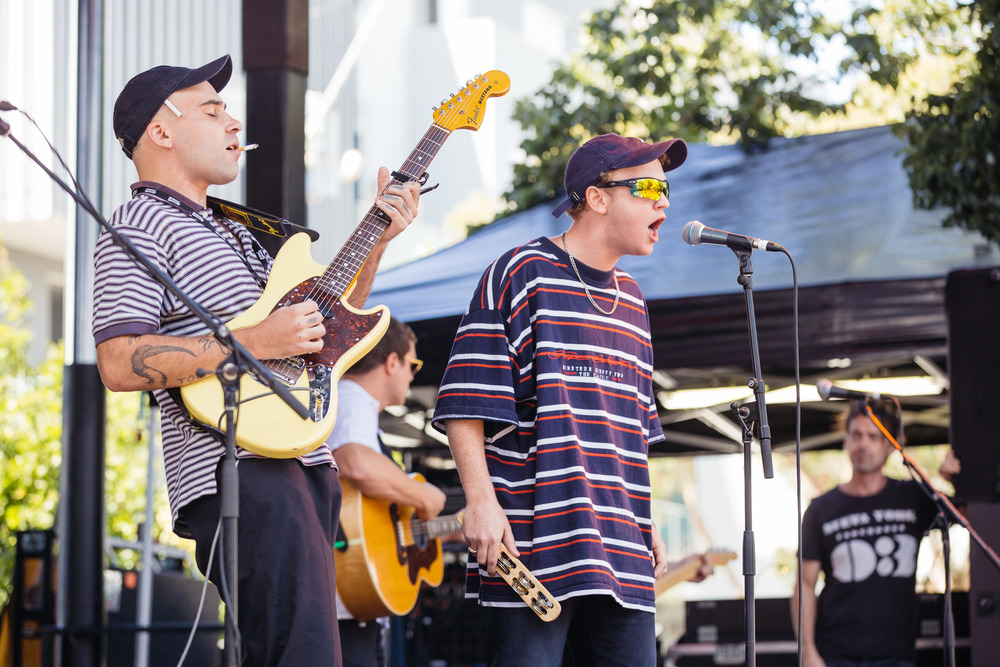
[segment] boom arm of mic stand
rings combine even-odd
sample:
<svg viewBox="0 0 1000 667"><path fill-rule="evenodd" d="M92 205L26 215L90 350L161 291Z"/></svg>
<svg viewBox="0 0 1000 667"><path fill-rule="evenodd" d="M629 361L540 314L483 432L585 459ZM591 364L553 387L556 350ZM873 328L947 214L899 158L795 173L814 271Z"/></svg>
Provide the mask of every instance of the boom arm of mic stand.
<svg viewBox="0 0 1000 667"><path fill-rule="evenodd" d="M949 498L937 490L930 482L926 475L905 451L896 439L880 422L872 410L870 404L865 406L869 417L900 453L906 466L914 475L918 483L924 491L937 505L948 521L956 523L966 529L975 543L981 548L989 561L1000 571L1000 558L975 530L968 521L957 509Z"/></svg>
<svg viewBox="0 0 1000 667"><path fill-rule="evenodd" d="M938 522L943 523L941 527L945 552L945 572L948 577L950 570L950 543L947 533L950 523L957 523L965 528L974 542L978 545L997 570L1000 571L1000 560L995 552L989 547L964 516L960 514L948 497L941 493L932 485L924 472L903 449L900 443L884 426L874 413L870 404L866 403L865 407L868 417L900 453L906 466L910 470L919 486L938 508ZM945 614L945 651L946 667L952 667L955 663L954 647L955 649L954 621L950 595L950 580L946 580Z"/></svg>
<svg viewBox="0 0 1000 667"><path fill-rule="evenodd" d="M27 156L41 168L50 178L85 210L106 230L110 233L116 243L149 272L152 277L185 304L201 320L209 327L215 337L231 351L240 366L251 370L257 375L259 380L272 391L303 419L310 417L308 408L292 396L291 390L282 383L277 381L269 370L247 351L232 335L228 327L217 317L204 309L184 293L170 278L166 276L135 247L129 239L112 227L94 207L88 199L77 193L43 163L9 131L9 125L0 120L0 136L6 136Z"/></svg>

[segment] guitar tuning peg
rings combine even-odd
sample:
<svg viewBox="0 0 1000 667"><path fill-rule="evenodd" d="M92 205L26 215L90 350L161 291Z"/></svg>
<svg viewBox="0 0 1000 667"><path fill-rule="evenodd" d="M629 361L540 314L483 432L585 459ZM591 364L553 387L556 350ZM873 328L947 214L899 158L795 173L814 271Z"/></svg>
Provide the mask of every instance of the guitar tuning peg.
<svg viewBox="0 0 1000 667"><path fill-rule="evenodd" d="M470 86L473 83L474 79L470 79L465 83L466 87ZM477 76L478 78L478 75Z"/></svg>
<svg viewBox="0 0 1000 667"><path fill-rule="evenodd" d="M478 73L477 73L474 78L475 79L479 79L482 75Z"/></svg>
<svg viewBox="0 0 1000 667"><path fill-rule="evenodd" d="M432 106L432 112L436 112L438 110L438 106Z"/></svg>
<svg viewBox="0 0 1000 667"><path fill-rule="evenodd" d="M442 100L439 105L443 107L447 102L446 100L442 99Z"/></svg>

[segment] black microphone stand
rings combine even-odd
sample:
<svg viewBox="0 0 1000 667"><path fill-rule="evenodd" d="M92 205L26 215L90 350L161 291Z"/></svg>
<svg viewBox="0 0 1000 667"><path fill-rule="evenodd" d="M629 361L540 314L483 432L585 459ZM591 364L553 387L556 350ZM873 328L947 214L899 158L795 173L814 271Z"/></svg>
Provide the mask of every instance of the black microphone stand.
<svg viewBox="0 0 1000 667"><path fill-rule="evenodd" d="M202 321L208 326L214 337L231 352L219 365L215 371L223 388L225 417L225 451L220 492L222 528L222 561L220 565L222 592L227 608L225 628L224 667L235 667L239 664L237 586L238 579L237 542L239 494L239 483L236 462L236 399L242 374L253 371L258 381L272 391L303 419L310 418L309 409L293 397L290 389L276 380L270 371L239 344L225 323L185 294L177 285L137 249L127 237L123 235L106 221L87 198L71 188L10 133L10 126L0 118L0 137L7 137L30 159L34 162L62 189L96 220L112 237L115 243L123 249L159 283L181 301Z"/></svg>
<svg viewBox="0 0 1000 667"><path fill-rule="evenodd" d="M1000 572L1000 559L995 552L981 537L962 514L955 507L949 498L941 493L932 485L924 472L906 452L896 438L887 430L874 413L870 405L866 403L866 413L872 421L899 452L905 465L910 471L915 480L927 496L934 502L938 509L938 515L934 523L941 528L943 543L945 575L944 614L944 632L943 643L945 667L955 667L955 633L950 575L950 540L948 531L953 522L960 525L967 530L973 542L977 544L996 569Z"/></svg>
<svg viewBox="0 0 1000 667"><path fill-rule="evenodd" d="M748 238L730 236L729 246L738 257L740 272L737 281L744 289L745 301L752 355L752 376L748 381L748 385L754 392L756 404L756 423L751 417L750 408L734 403L730 406L743 427L745 524L743 540L743 570L745 581L745 646L747 667L755 667L755 603L754 578L756 574L755 545L752 525L751 462L751 447L755 422L758 429L764 475L768 479L773 478L770 429L767 420L765 398L765 386L762 375L752 293L752 276L753 270L751 261L752 247Z"/></svg>

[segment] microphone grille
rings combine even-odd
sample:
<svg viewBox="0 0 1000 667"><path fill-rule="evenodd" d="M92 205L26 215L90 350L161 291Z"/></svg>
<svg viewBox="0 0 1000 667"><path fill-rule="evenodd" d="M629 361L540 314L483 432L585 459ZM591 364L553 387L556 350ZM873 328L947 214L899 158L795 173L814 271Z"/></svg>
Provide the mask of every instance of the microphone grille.
<svg viewBox="0 0 1000 667"><path fill-rule="evenodd" d="M705 225L695 220L687 223L682 230L682 239L687 243L693 246L697 245L701 243L701 232L705 229Z"/></svg>
<svg viewBox="0 0 1000 667"><path fill-rule="evenodd" d="M833 383L828 379L821 379L816 382L816 388L822 400L829 400L831 391L833 387Z"/></svg>

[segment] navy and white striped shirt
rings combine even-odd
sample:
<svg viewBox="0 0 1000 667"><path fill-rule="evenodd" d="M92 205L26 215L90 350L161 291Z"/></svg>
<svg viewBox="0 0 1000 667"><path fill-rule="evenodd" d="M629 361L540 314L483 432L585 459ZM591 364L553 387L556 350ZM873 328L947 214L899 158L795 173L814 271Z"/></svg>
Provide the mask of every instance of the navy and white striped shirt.
<svg viewBox="0 0 1000 667"><path fill-rule="evenodd" d="M609 594L625 607L653 612L654 604L648 445L663 438L652 393L653 356L646 305L637 284L627 273L615 269L621 289L620 304L610 317L593 308L565 253L545 237L505 253L488 268L459 327L439 393L433 423L440 430L449 419L483 419L486 436L486 459L495 491L511 525L522 561L558 600L588 594ZM467 594L490 606L516 606L524 603L500 578L489 578L472 559L467 578ZM577 264L595 299L607 311L615 301L614 275Z"/></svg>
<svg viewBox="0 0 1000 667"><path fill-rule="evenodd" d="M142 187L153 187L199 210L199 205L175 191L158 184L141 182L134 185L135 196L116 211L109 222L129 238L138 249L195 301L224 321L232 320L258 300L263 290L239 254L243 255L258 278L267 279L273 259L256 255L249 232L243 225L230 221L227 227L239 240L239 250L235 238L214 219L209 208L200 213L215 229L211 229L178 206L140 191ZM95 251L95 285L92 328L97 344L118 336L156 334L193 337L209 334L208 327L115 244L106 231L99 236ZM215 471L220 457L224 455L224 445L204 431L196 429L185 419L183 412L165 390L155 390L154 394L161 408L164 463L175 532L184 537L190 536L178 517L179 510L197 498L216 493ZM333 464L333 456L325 443L300 459L306 465ZM159 386L164 380L163 376L150 376L151 386ZM238 447L237 458L256 456Z"/></svg>

